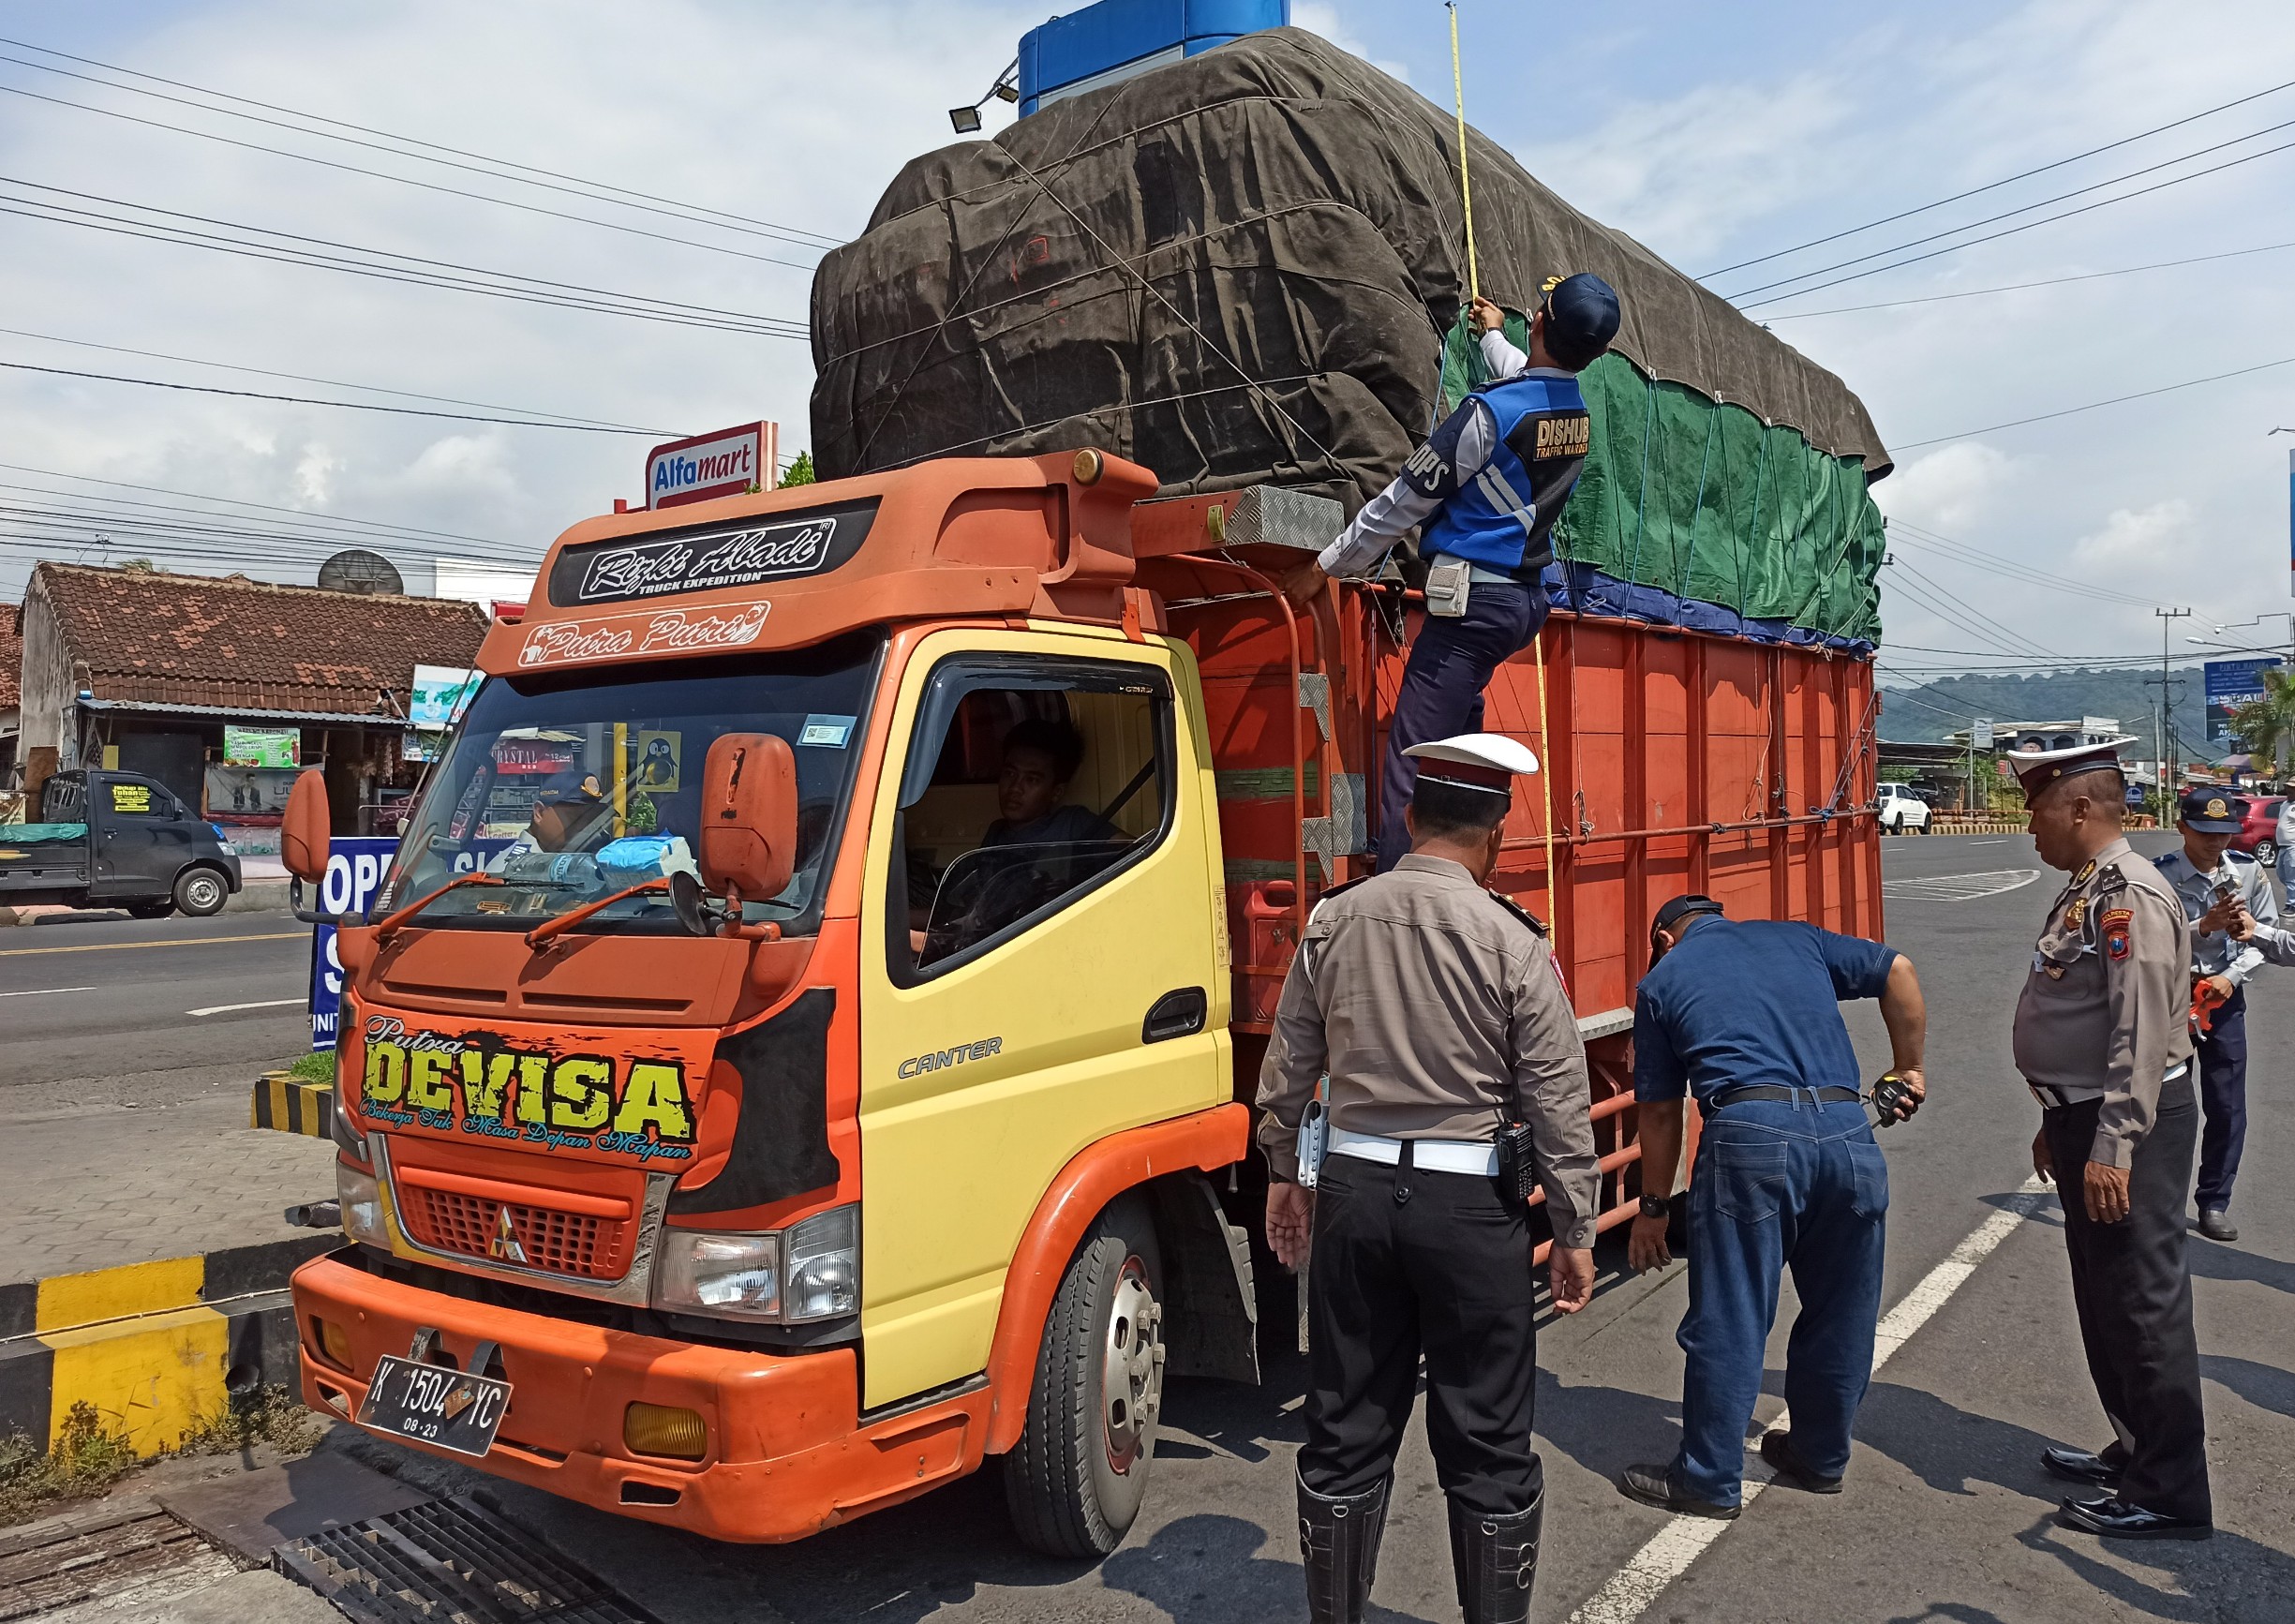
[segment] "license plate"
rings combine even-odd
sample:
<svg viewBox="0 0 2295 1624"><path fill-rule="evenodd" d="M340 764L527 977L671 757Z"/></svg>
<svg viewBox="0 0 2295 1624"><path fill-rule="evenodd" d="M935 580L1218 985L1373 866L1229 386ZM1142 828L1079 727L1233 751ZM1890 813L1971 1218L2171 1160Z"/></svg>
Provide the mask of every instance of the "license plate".
<svg viewBox="0 0 2295 1624"><path fill-rule="evenodd" d="M410 1439L475 1457L486 1455L509 1405L512 1390L510 1382L390 1356L382 1357L356 1417L358 1423L385 1435Z"/></svg>

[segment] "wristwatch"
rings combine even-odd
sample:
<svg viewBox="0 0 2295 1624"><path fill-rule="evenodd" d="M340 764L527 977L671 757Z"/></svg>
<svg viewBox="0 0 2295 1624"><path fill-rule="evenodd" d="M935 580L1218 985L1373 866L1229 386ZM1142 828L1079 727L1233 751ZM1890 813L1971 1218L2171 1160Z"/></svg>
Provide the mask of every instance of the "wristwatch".
<svg viewBox="0 0 2295 1624"><path fill-rule="evenodd" d="M1640 1197L1639 1209L1641 1217L1664 1218L1672 1215L1669 1198L1647 1195Z"/></svg>

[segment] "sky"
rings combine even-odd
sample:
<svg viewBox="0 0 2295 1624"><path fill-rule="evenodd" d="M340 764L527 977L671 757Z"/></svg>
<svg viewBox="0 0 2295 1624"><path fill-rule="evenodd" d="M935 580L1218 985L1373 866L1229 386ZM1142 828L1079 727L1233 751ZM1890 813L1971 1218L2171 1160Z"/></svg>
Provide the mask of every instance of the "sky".
<svg viewBox="0 0 2295 1624"><path fill-rule="evenodd" d="M902 162L950 141L946 108L982 94L1047 7L950 0L611 5L568 0L320 7L267 0L65 7L1 0L0 180L0 600L16 598L34 557L155 558L172 566L308 581L326 544L219 533L203 551L171 553L120 522L131 514L246 531L250 517L190 520L182 492L270 505L279 525L375 544L422 590L435 557L530 562L565 525L638 493L653 440L769 416L790 453L807 443L809 269L823 244L854 234ZM2147 0L1586 7L1460 0L1468 117L1565 198L1732 297L1860 394L1898 461L1874 496L1892 523L1882 669L1901 683L1944 670L2159 653L2163 606L2179 660L2208 636L2242 646L2287 641L2289 475L2295 364L2030 424L2019 420L2295 357L2295 22L2284 0ZM1435 0L1296 0L1294 19L1448 103L1446 16ZM427 276L507 273L558 300L640 301L673 321L520 302L148 240L154 223L239 238L216 220L371 265L374 249ZM644 431L614 434L352 411L60 376L33 366L517 418L554 413ZM525 166L542 186L324 138L304 113ZM1965 240L2165 182L2156 191L1963 248ZM1809 248L1801 246L1980 186L1981 194ZM2067 164L2059 160L2200 113L2179 127ZM177 82L121 78L32 45ZM2017 209L1995 225L1860 259ZM602 200L533 171L623 188ZM1942 247L1915 264L1796 292Z"/></svg>

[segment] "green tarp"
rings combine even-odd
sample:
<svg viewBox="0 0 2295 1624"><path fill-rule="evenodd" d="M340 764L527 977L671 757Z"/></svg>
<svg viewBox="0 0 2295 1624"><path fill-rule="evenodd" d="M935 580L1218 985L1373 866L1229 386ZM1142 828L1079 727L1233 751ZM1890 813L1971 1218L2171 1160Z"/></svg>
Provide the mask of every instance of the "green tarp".
<svg viewBox="0 0 2295 1624"><path fill-rule="evenodd" d="M1751 412L1675 382L1653 380L1615 352L1598 361L1579 378L1593 421L1587 465L1554 531L1557 561L1588 566L1623 583L1722 607L1746 619L1781 622L1837 639L1877 642L1880 634L1876 577L1885 548L1881 517L1869 494L1861 459L1828 456L1793 427L1765 425ZM1441 394L1446 411L1489 377L1462 316L1444 344ZM1508 311L1507 336L1527 349L1528 331L1519 313Z"/></svg>

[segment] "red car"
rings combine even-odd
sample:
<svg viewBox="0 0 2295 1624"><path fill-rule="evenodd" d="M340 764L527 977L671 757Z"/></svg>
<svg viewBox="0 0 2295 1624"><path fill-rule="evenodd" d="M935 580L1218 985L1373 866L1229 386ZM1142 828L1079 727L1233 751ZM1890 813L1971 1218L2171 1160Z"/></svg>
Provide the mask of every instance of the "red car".
<svg viewBox="0 0 2295 1624"><path fill-rule="evenodd" d="M2231 839L2231 849L2251 855L2258 862L2269 868L2274 862L2277 851L2277 825L2286 797L2247 797L2245 816L2240 832Z"/></svg>

